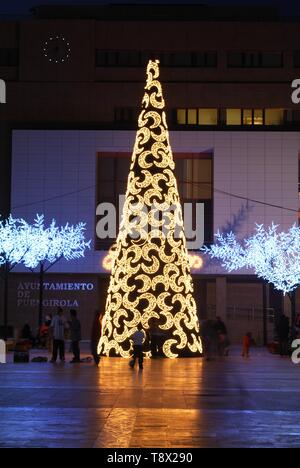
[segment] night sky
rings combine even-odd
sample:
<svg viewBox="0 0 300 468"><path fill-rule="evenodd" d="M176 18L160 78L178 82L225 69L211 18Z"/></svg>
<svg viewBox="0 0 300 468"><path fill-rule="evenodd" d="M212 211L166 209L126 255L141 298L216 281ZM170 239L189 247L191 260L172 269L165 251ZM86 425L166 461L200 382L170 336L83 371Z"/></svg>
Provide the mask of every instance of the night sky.
<svg viewBox="0 0 300 468"><path fill-rule="evenodd" d="M203 3L209 5L244 5L265 5L276 6L282 14L291 17L296 16L300 16L300 4L294 0L272 0L274 1L266 0L248 0L244 1L226 0L206 0L201 1L197 0L186 0L188 1L180 0L127 0L109 1L101 0L53 0L55 1L47 0L11 0L7 2L2 1L0 7L0 15L9 16L7 17L14 16L32 15L29 11L31 7L44 4L51 5L84 5L82 4L91 5L98 5L110 3L120 3L155 4L166 3L177 4L187 3L192 4Z"/></svg>

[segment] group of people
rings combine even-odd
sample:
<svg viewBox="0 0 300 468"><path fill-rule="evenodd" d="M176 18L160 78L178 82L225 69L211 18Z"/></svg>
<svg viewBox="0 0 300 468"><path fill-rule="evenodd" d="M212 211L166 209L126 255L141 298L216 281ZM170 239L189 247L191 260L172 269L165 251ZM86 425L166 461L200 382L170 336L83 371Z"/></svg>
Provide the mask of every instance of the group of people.
<svg viewBox="0 0 300 468"><path fill-rule="evenodd" d="M44 323L39 329L37 337L34 337L28 324L23 327L22 338L31 342L33 346L44 347L52 350L51 362L55 363L59 357L61 362L65 361L65 340L70 339L73 358L70 363L80 363L81 324L79 320L75 309L70 309L70 320L65 320L63 308L58 308L55 317L47 316ZM149 323L149 330L145 331L141 323L137 326L137 330L129 337L133 344L133 354L130 365L133 369L137 360L139 364L139 368L143 370L143 356L147 346L153 359L164 354L162 349L165 338L164 333L160 328L157 319L153 318ZM219 316L215 320L211 319L205 320L201 326L201 336L203 348L203 355L208 361L212 360L217 356L228 356L230 343L228 337L227 327ZM290 341L296 338L300 338L300 314L298 315L294 324L290 327L289 319L282 313L277 316L276 325L279 347L279 354L283 356L289 354ZM103 313L96 311L91 330L91 352L96 365L99 364L98 344L101 337ZM248 358L250 347L253 341L251 333L247 332L243 338L243 357Z"/></svg>
<svg viewBox="0 0 300 468"><path fill-rule="evenodd" d="M22 339L29 341L33 347L45 348L52 351L52 357L50 362L56 363L59 356L60 362L65 362L65 343L68 338L71 343L71 348L73 355L72 363L81 363L80 348L80 342L82 339L81 324L77 316L77 312L74 308L70 310L70 317L68 321L64 316L64 312L62 308L58 308L56 313L53 317L47 316L44 323L41 326L38 331L37 337L34 337L29 324L25 324L22 331ZM91 332L91 351L96 365L99 364L100 357L97 350L99 341L101 337L102 323L103 316L100 312L96 311L93 322Z"/></svg>

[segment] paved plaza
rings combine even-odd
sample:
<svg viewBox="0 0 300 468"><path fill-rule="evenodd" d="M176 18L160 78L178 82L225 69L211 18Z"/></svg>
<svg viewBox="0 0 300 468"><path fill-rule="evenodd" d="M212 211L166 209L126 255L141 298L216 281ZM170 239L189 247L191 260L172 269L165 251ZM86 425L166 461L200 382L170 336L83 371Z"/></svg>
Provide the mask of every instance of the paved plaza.
<svg viewBox="0 0 300 468"><path fill-rule="evenodd" d="M115 358L103 358L98 369L91 364L15 364L0 365L0 447L116 447L120 448L151 447L300 447L300 366L293 365L290 360L271 355L263 350L257 350L249 360L245 362L237 351L231 357L213 362L206 362L199 358L172 360L162 359L146 361L144 371L130 370L127 360Z"/></svg>

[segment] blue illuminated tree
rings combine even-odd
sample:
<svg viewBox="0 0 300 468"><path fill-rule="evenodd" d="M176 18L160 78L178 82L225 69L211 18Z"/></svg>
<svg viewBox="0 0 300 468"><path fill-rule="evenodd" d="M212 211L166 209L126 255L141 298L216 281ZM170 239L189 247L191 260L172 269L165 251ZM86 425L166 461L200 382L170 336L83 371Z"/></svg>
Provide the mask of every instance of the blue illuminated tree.
<svg viewBox="0 0 300 468"><path fill-rule="evenodd" d="M232 232L225 235L219 232L216 235L217 243L209 247L203 247L202 251L212 257L220 260L223 267L229 272L245 268L253 270L258 277L263 279L272 284L275 289L282 291L284 295L287 293L292 301L292 294L300 283L300 228L294 225L285 232L278 232L278 225L273 224L266 228L262 225L256 225L255 233L251 236L244 239L241 244Z"/></svg>
<svg viewBox="0 0 300 468"><path fill-rule="evenodd" d="M14 218L10 216L5 220L0 220L0 256L1 276L4 281L4 299L3 303L4 315L4 338L7 339L8 313L8 278L9 274L15 266L23 261L25 255L28 251L28 243L31 231L30 226L22 219Z"/></svg>
<svg viewBox="0 0 300 468"><path fill-rule="evenodd" d="M3 268L4 290L4 329L5 335L7 334L8 290L8 276L11 270L18 264L22 264L26 267L34 270L39 267L40 290L39 291L39 325L41 325L43 316L43 307L44 275L53 265L63 258L68 261L84 257L86 249L90 247L91 241L86 241L85 236L85 223L81 222L74 226L67 224L64 226L57 226L54 219L47 228L44 223L44 215L38 215L32 224L27 223L24 219L14 218L11 216L6 220L0 222L0 264Z"/></svg>
<svg viewBox="0 0 300 468"><path fill-rule="evenodd" d="M84 257L86 249L90 247L91 241L86 241L85 234L86 224L81 222L74 226L67 223L65 226L57 226L56 221L52 220L51 224L45 228L44 219L44 215L37 215L31 228L28 240L28 248L22 259L22 263L29 269L33 270L39 267L39 325L42 325L43 313L44 274L59 260L64 259L68 261L78 259Z"/></svg>

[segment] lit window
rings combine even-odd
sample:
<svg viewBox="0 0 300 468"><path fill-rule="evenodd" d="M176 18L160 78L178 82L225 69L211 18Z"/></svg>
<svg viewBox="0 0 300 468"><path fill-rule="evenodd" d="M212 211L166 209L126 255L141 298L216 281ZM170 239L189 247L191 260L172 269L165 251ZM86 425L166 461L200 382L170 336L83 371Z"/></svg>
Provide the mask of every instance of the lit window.
<svg viewBox="0 0 300 468"><path fill-rule="evenodd" d="M241 109L226 109L226 124L229 125L241 125Z"/></svg>
<svg viewBox="0 0 300 468"><path fill-rule="evenodd" d="M195 109L188 109L188 119L187 123L190 124L194 125L197 124L197 110Z"/></svg>
<svg viewBox="0 0 300 468"><path fill-rule="evenodd" d="M252 109L244 109L243 112L243 125L252 125Z"/></svg>
<svg viewBox="0 0 300 468"><path fill-rule="evenodd" d="M217 125L218 121L218 110L216 109L206 109L202 108L204 109L199 109L199 125Z"/></svg>
<svg viewBox="0 0 300 468"><path fill-rule="evenodd" d="M253 120L254 125L263 125L263 110L261 109L255 109L254 112L254 122Z"/></svg>
<svg viewBox="0 0 300 468"><path fill-rule="evenodd" d="M283 109L266 109L265 112L265 125L279 125L283 124L284 118L284 113Z"/></svg>
<svg viewBox="0 0 300 468"><path fill-rule="evenodd" d="M177 124L182 125L186 124L186 110L184 109L177 109Z"/></svg>

